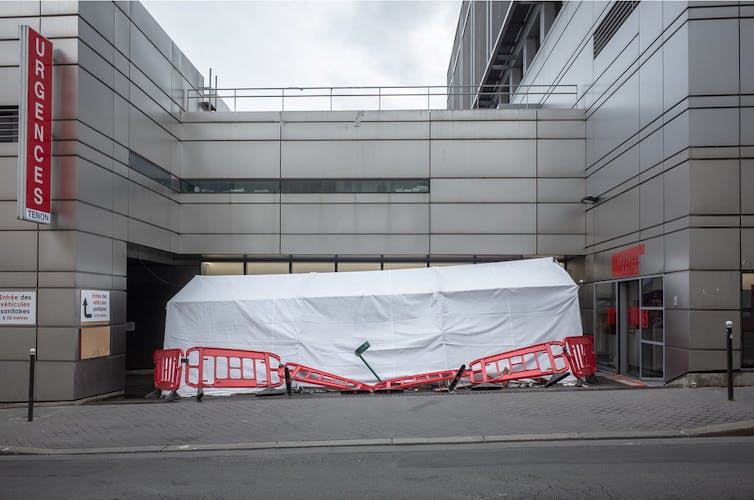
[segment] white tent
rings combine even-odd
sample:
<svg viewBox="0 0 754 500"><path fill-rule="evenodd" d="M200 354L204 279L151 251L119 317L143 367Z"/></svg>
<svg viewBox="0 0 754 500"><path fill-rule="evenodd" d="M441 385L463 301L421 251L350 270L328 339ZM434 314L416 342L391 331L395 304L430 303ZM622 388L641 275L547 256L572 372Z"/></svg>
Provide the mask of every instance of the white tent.
<svg viewBox="0 0 754 500"><path fill-rule="evenodd" d="M372 345L363 356L381 378L457 368L477 358L541 342L582 334L576 285L566 271L550 258L495 263L383 271L246 276L197 276L168 302L164 348L216 347L274 352L285 362L294 362L367 383L375 383L374 377L353 352L366 340ZM180 393L191 394L193 389L181 387ZM229 392L206 389L207 394Z"/></svg>

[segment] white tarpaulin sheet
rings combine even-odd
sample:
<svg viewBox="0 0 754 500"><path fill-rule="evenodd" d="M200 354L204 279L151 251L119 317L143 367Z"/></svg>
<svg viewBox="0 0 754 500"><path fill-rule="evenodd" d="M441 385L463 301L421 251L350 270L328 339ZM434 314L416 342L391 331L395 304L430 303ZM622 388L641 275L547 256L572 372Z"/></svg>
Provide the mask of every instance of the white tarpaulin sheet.
<svg viewBox="0 0 754 500"><path fill-rule="evenodd" d="M576 285L567 272L550 258L495 263L382 271L248 276L197 276L168 302L164 348L216 347L274 352L285 362L294 362L367 383L375 383L373 375L353 353L365 340L372 346L362 355L381 378L457 368L477 358L541 342L582 334ZM205 389L207 395L245 391ZM182 385L180 394L193 394L194 390Z"/></svg>

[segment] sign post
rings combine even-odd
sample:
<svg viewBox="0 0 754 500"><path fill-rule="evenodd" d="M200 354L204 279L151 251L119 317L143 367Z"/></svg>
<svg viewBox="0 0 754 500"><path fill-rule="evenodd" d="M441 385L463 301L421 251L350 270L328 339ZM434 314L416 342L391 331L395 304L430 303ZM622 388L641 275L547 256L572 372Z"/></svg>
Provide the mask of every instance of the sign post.
<svg viewBox="0 0 754 500"><path fill-rule="evenodd" d="M19 130L17 206L19 219L45 224L51 224L51 166L52 144L52 82L53 76L52 43L28 26L21 26L20 40L21 44L20 73Z"/></svg>

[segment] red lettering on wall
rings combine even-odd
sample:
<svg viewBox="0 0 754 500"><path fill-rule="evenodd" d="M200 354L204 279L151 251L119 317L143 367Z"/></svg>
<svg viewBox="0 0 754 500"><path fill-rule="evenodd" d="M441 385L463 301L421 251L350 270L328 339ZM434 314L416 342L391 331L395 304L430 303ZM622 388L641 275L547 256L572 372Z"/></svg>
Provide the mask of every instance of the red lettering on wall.
<svg viewBox="0 0 754 500"><path fill-rule="evenodd" d="M640 274L640 256L645 254L645 244L641 244L616 253L612 255L612 277L617 278L634 276Z"/></svg>

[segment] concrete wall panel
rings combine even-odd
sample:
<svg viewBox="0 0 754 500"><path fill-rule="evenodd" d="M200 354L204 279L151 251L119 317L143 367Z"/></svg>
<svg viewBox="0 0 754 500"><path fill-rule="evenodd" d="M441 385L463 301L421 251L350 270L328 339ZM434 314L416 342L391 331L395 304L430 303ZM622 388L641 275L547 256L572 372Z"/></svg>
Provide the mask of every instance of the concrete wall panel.
<svg viewBox="0 0 754 500"><path fill-rule="evenodd" d="M532 255L537 253L536 234L476 234L472 235L450 234L431 234L431 252L437 254L466 254L519 255Z"/></svg>
<svg viewBox="0 0 754 500"><path fill-rule="evenodd" d="M36 232L28 231L0 231L0 270L5 271L25 271L36 269L37 249L37 237Z"/></svg>
<svg viewBox="0 0 754 500"><path fill-rule="evenodd" d="M594 210L594 241L597 243L612 239L627 234L633 233L639 229L639 195L638 190L630 190L599 204Z"/></svg>
<svg viewBox="0 0 754 500"><path fill-rule="evenodd" d="M537 149L537 175L543 177L583 177L585 168L585 146L583 140L543 140L538 142Z"/></svg>
<svg viewBox="0 0 754 500"><path fill-rule="evenodd" d="M699 95L734 94L738 93L739 87L739 19L725 19L701 21L692 21L688 23L688 48L689 89L690 93Z"/></svg>
<svg viewBox="0 0 754 500"><path fill-rule="evenodd" d="M234 142L230 141L205 142L187 142L182 144L179 176L186 178L274 178L280 175L280 146L278 142L265 141ZM212 168L208 170L207 166L211 164ZM216 161L222 157L222 161Z"/></svg>
<svg viewBox="0 0 754 500"><path fill-rule="evenodd" d="M29 350L36 345L36 331L35 327L9 326L4 326L0 328L0 367L6 361L25 361L27 364L27 378L28 376L28 370ZM2 385L8 385L7 383Z"/></svg>
<svg viewBox="0 0 754 500"><path fill-rule="evenodd" d="M321 235L316 234L306 235L283 235L280 251L285 254L316 255L340 253L355 255L393 254L398 255L425 255L429 253L429 236L425 234L415 235L369 235L365 234Z"/></svg>
<svg viewBox="0 0 754 500"><path fill-rule="evenodd" d="M381 204L325 205L290 204L282 206L282 233L319 234L419 234L428 232L429 210L426 204L410 204L402 205L397 203L388 205Z"/></svg>
<svg viewBox="0 0 754 500"><path fill-rule="evenodd" d="M433 202L534 202L537 198L536 191L537 183L536 179L518 179L514 178L500 179L431 179L431 198ZM553 185L549 192L550 199L568 195ZM584 181L577 180L582 186Z"/></svg>
<svg viewBox="0 0 754 500"><path fill-rule="evenodd" d="M540 204L537 209L537 225L536 230L538 234L574 234L583 235L585 230L584 206L580 203L550 203L548 204Z"/></svg>
<svg viewBox="0 0 754 500"><path fill-rule="evenodd" d="M740 73L740 93L754 93L754 51L749 49L754 46L754 19L749 18L747 19L740 19L740 53L739 67Z"/></svg>
<svg viewBox="0 0 754 500"><path fill-rule="evenodd" d="M476 141L469 140L445 141L436 140L431 142L431 173L433 177L457 177L461 176L476 177L536 177L537 156L536 140L498 140ZM566 161L565 168L575 168L578 164L578 156L570 157L567 151L562 153ZM546 159L540 158L540 165L548 165ZM564 164L558 161L554 167L551 160L550 164L553 168Z"/></svg>
<svg viewBox="0 0 754 500"><path fill-rule="evenodd" d="M77 361L79 358L79 329L75 327L46 327L39 329L37 351L38 361Z"/></svg>
<svg viewBox="0 0 754 500"><path fill-rule="evenodd" d="M444 204L434 203L431 208L431 233L440 233L475 234L473 233L514 234L528 233L536 234L536 204Z"/></svg>
<svg viewBox="0 0 754 500"><path fill-rule="evenodd" d="M640 226L642 229L663 223L663 180L662 176L657 176L643 183L639 186L640 208Z"/></svg>
<svg viewBox="0 0 754 500"><path fill-rule="evenodd" d="M667 110L674 106L689 95L689 38L687 25L685 25L673 33L663 46L663 95L664 109ZM668 3L664 3L663 8L669 6Z"/></svg>
<svg viewBox="0 0 754 500"><path fill-rule="evenodd" d="M292 141L282 143L282 160L281 169L283 177L296 178L358 178L381 177L428 177L429 167L429 149L426 141L410 141Z"/></svg>
<svg viewBox="0 0 754 500"><path fill-rule="evenodd" d="M266 255L292 252L280 252L280 238L278 234L271 235L253 234L249 235L243 234L230 235L220 238L214 234L184 234L179 237L180 245L172 251L190 254L257 254ZM316 252L304 252L308 253L318 253Z"/></svg>
<svg viewBox="0 0 754 500"><path fill-rule="evenodd" d="M553 235L543 234L537 235L537 248L535 253L541 255L582 255L585 251L585 239L583 235L571 235L557 234Z"/></svg>
<svg viewBox="0 0 754 500"><path fill-rule="evenodd" d="M585 195L584 179L580 178L557 178L553 179L547 178L539 178L537 181L537 200L541 203L572 203L579 202Z"/></svg>
<svg viewBox="0 0 754 500"><path fill-rule="evenodd" d="M699 160L690 162L690 180L689 207L692 214L728 214L739 213L739 166L737 160L714 160L704 161Z"/></svg>
<svg viewBox="0 0 754 500"><path fill-rule="evenodd" d="M689 144L693 146L738 146L739 142L739 112L738 108L716 108L714 109L695 109L689 110Z"/></svg>
<svg viewBox="0 0 754 500"><path fill-rule="evenodd" d="M467 139L471 140L478 139L532 139L537 137L537 122L533 120L529 121L470 121L455 120L451 121L432 121L431 139ZM579 130L578 125L572 136L578 137Z"/></svg>

